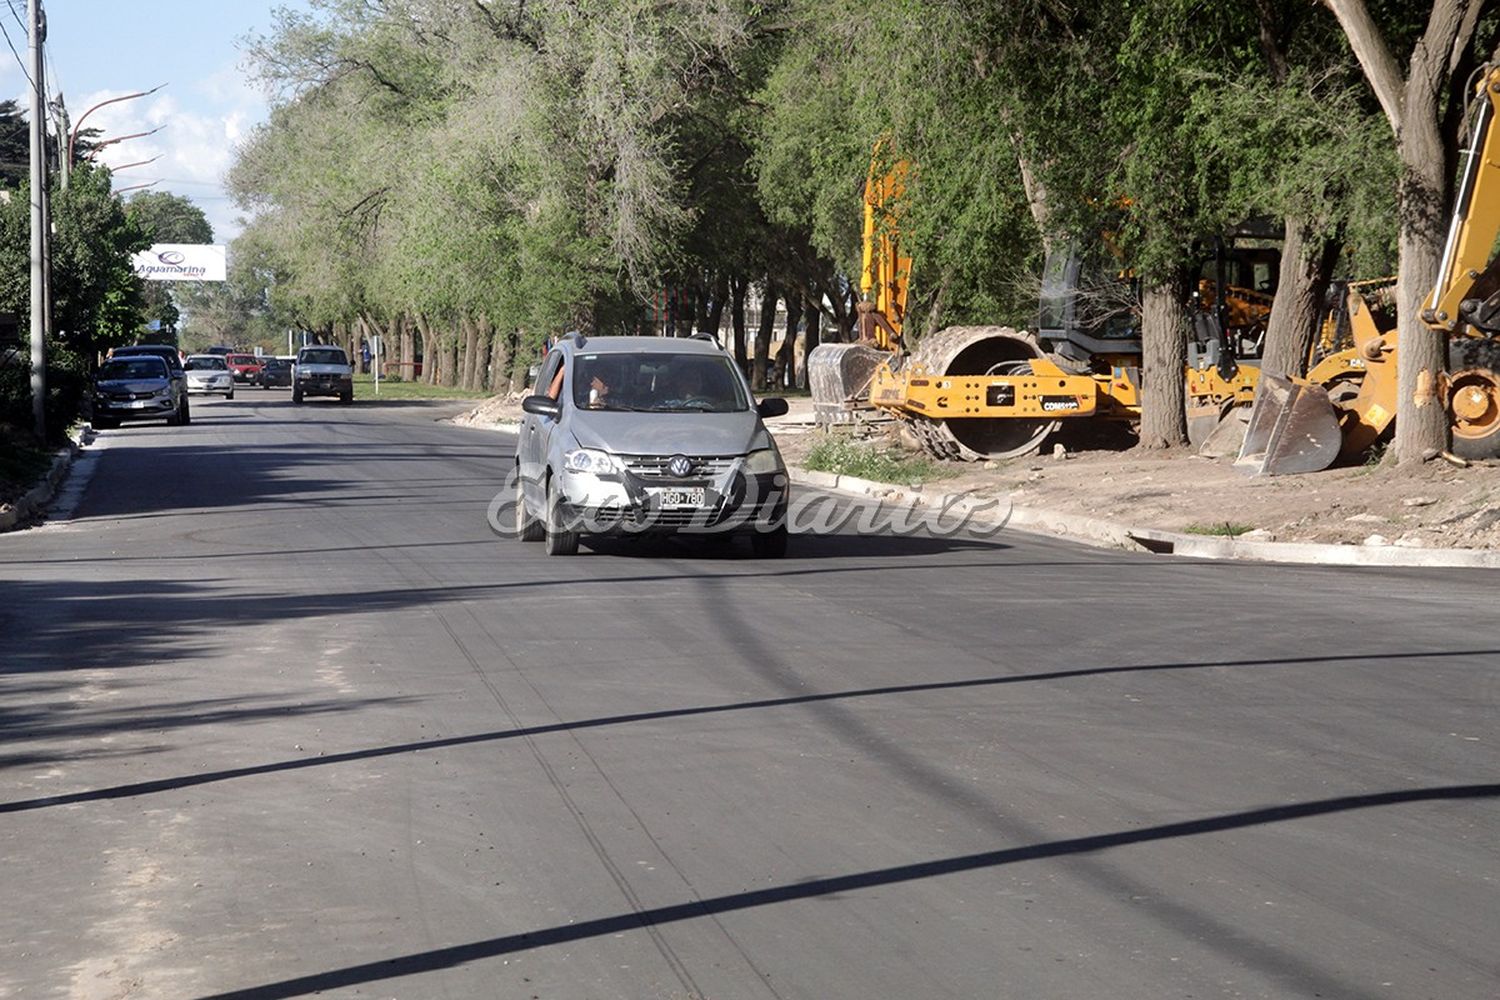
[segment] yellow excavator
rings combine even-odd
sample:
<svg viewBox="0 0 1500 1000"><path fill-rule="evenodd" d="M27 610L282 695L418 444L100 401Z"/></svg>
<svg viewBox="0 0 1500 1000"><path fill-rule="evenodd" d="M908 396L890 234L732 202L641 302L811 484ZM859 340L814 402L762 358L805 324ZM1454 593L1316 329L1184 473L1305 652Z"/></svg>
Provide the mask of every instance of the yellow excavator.
<svg viewBox="0 0 1500 1000"><path fill-rule="evenodd" d="M1500 235L1500 140L1492 126L1500 103L1500 65L1485 68L1477 85L1472 138L1436 285L1420 317L1428 326L1449 336L1448 373L1443 381L1454 455L1464 459L1500 458L1500 294L1500 258L1490 259ZM1260 380L1238 464L1254 473L1283 474L1317 471L1362 454L1388 430L1398 415L1397 371L1399 339L1385 282L1350 284L1342 307L1352 344L1327 356L1301 380L1266 375Z"/></svg>
<svg viewBox="0 0 1500 1000"><path fill-rule="evenodd" d="M878 145L865 190L863 255L857 343L819 345L806 365L818 420L828 425L857 420L874 411L903 419L926 451L939 458L971 461L1016 457L1034 452L1061 421L1092 418L1134 423L1140 417L1140 345L1134 285L1108 254L1091 262L1075 249L1052 256L1044 274L1041 319L1037 334L1001 326L953 326L925 336L909 353L904 329L911 260L901 252L897 222L909 168L903 161L884 169ZM1222 239L1214 241L1213 276L1200 280L1195 324L1197 343L1184 373L1190 428L1207 434L1230 408L1249 406L1259 371L1236 358L1262 339L1272 296L1245 284L1270 285L1277 273L1274 251L1239 255ZM1236 284L1232 269L1247 275Z"/></svg>

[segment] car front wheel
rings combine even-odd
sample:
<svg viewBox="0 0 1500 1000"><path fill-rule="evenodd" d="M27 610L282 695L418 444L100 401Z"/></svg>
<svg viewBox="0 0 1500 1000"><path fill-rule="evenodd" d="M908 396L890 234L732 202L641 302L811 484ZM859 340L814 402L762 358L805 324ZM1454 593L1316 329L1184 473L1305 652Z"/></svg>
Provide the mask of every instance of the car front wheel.
<svg viewBox="0 0 1500 1000"><path fill-rule="evenodd" d="M303 400L303 396L300 389L294 387L292 394L292 402L295 404L300 404Z"/></svg>
<svg viewBox="0 0 1500 1000"><path fill-rule="evenodd" d="M546 533L543 521L530 513L526 505L523 480L517 469L515 490L513 499L514 513L514 527L519 540L525 542L541 541Z"/></svg>
<svg viewBox="0 0 1500 1000"><path fill-rule="evenodd" d="M550 478L547 487L547 499L545 515L545 550L548 556L575 555L579 546L579 533L575 530L568 530L563 523L563 514L559 497Z"/></svg>

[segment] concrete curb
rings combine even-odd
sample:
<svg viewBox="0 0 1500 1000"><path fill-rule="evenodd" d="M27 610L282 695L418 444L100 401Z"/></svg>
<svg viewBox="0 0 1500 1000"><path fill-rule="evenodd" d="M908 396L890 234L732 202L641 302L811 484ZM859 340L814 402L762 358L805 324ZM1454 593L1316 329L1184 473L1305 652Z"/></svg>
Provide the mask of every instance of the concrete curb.
<svg viewBox="0 0 1500 1000"><path fill-rule="evenodd" d="M1026 532L1071 540L1098 547L1130 550L1214 560L1262 561L1301 564L1383 567L1431 567L1500 569L1500 551L1483 550L1251 541L1135 527L1113 521L1057 511L1012 506L1001 500L997 509L964 494L934 493L923 487L908 487L789 466L788 471L793 483L898 503L907 503L962 515L971 513L982 520Z"/></svg>
<svg viewBox="0 0 1500 1000"><path fill-rule="evenodd" d="M88 430L80 429L70 432L71 444L55 452L49 470L34 487L19 498L11 509L0 512L0 532L10 531L27 522L51 502L59 486L66 477L76 456L86 442Z"/></svg>

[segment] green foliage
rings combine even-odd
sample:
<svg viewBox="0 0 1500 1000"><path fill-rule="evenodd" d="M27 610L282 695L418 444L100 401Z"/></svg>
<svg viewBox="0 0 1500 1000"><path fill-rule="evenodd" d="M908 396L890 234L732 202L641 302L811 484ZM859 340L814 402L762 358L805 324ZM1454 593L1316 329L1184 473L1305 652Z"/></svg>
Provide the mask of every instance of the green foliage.
<svg viewBox="0 0 1500 1000"><path fill-rule="evenodd" d="M1289 0L1204 10L1185 0L1140 0L1097 8L971 0L775 0L602 0L485 5L462 0L312 0L309 13L283 12L275 30L252 47L252 62L281 92L272 116L241 153L229 180L252 221L233 254L257 259L240 292L193 303L188 318L226 329L233 310L303 329L406 314L446 331L461 317L482 317L531 356L538 341L567 327L615 333L634 329L663 288L722 298L728 281L801 293L845 323L858 279L863 187L877 143L883 166L902 159L912 165L897 224L913 262L910 329L967 321L1031 325L1045 245L1109 232L1122 266L1159 285L1191 266L1195 242L1250 217L1309 217L1322 234L1351 244L1345 271L1363 277L1390 267L1395 169L1389 138L1335 20L1325 11Z"/></svg>
<svg viewBox="0 0 1500 1000"><path fill-rule="evenodd" d="M0 502L10 501L23 494L45 474L50 464L51 452L24 439L0 430Z"/></svg>
<svg viewBox="0 0 1500 1000"><path fill-rule="evenodd" d="M95 353L119 344L133 342L142 325L143 289L130 266L130 256L150 243L112 193L109 171L82 163L73 171L69 188L51 192L53 234L51 247L53 319L54 334L47 344L47 425L55 438L73 421L84 393ZM0 203L0 312L13 313L19 322L16 336L0 344L0 358L15 349L23 359L29 356L30 294L30 188L24 184L9 200ZM0 379L0 423L29 427L31 408L29 381L24 365L10 365Z"/></svg>
<svg viewBox="0 0 1500 1000"><path fill-rule="evenodd" d="M213 230L204 212L188 198L166 192L140 191L130 197L126 203L126 212L132 220L153 243L209 244L213 242Z"/></svg>
<svg viewBox="0 0 1500 1000"><path fill-rule="evenodd" d="M830 436L816 443L810 450L803 464L807 469L846 475L877 482L910 485L951 478L957 474L955 470L929 458L853 441L846 438Z"/></svg>

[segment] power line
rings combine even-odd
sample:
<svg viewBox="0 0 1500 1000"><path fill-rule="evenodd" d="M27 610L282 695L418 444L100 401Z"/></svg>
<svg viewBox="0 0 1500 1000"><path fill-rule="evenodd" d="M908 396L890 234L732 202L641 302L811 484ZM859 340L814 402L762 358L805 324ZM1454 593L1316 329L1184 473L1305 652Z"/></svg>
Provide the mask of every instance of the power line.
<svg viewBox="0 0 1500 1000"><path fill-rule="evenodd" d="M24 76L34 89L35 85L29 72L25 62L20 56L2 19L0 22L0 34L3 34L6 42ZM12 0L7 0L13 16L15 16L15 10Z"/></svg>
<svg viewBox="0 0 1500 1000"><path fill-rule="evenodd" d="M18 26L24 31L29 31L28 27L25 21L16 9L14 0L5 0L13 18Z"/></svg>

